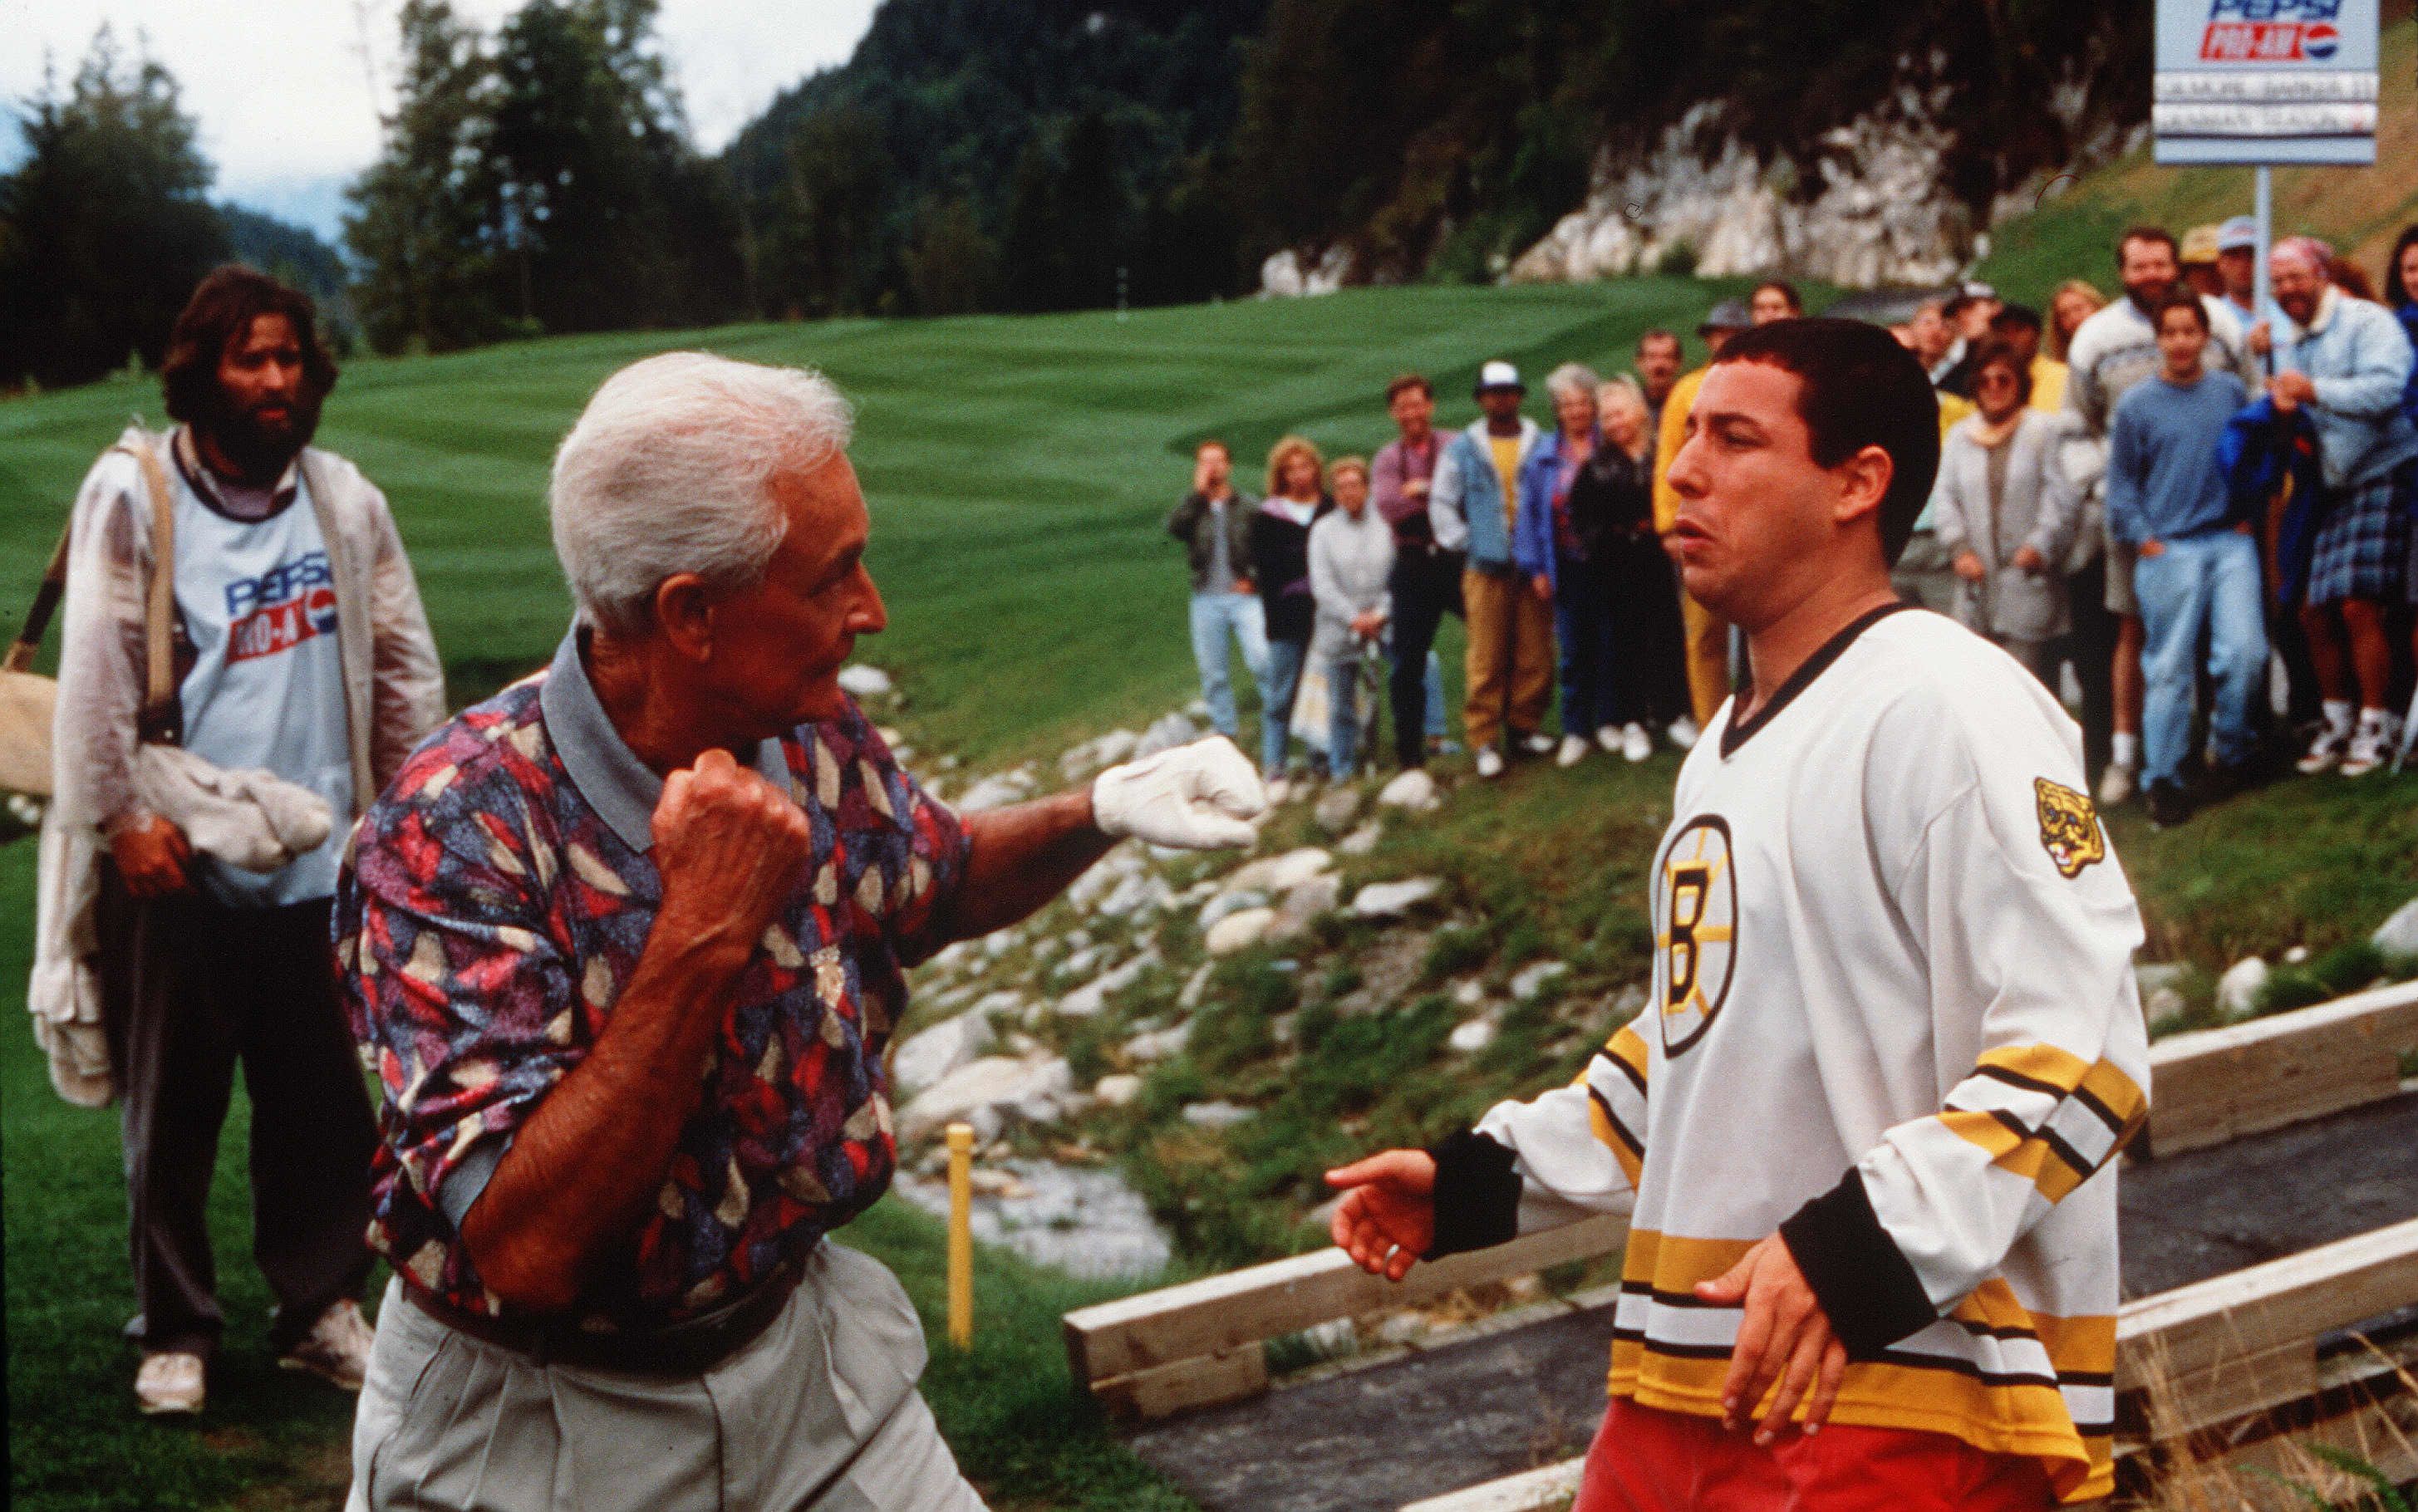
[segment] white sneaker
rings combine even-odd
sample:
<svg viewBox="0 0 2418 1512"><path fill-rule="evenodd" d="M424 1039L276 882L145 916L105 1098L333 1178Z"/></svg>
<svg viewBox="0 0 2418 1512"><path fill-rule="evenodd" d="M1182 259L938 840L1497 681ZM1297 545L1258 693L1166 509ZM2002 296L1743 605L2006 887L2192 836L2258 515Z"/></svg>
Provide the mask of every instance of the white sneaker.
<svg viewBox="0 0 2418 1512"><path fill-rule="evenodd" d="M1683 752L1691 750L1701 737L1700 728L1691 717L1684 715L1668 725L1664 734L1673 746Z"/></svg>
<svg viewBox="0 0 2418 1512"><path fill-rule="evenodd" d="M2097 804L2103 810L2115 808L2129 801L2135 791L2136 775L2133 768L2112 762L2104 770L2096 795Z"/></svg>
<svg viewBox="0 0 2418 1512"><path fill-rule="evenodd" d="M2341 775L2348 777L2363 776L2390 759L2393 751L2392 732L2389 727L2389 717L2367 717L2364 715L2338 769Z"/></svg>
<svg viewBox="0 0 2418 1512"><path fill-rule="evenodd" d="M145 1415L195 1414L201 1412L206 1397L204 1362L198 1354L181 1352L166 1352L145 1354L135 1383L139 1412Z"/></svg>
<svg viewBox="0 0 2418 1512"><path fill-rule="evenodd" d="M1504 771L1505 764L1502 753L1491 746L1479 749L1475 758L1476 774L1484 780L1497 778Z"/></svg>
<svg viewBox="0 0 2418 1512"><path fill-rule="evenodd" d="M277 1360L281 1367L315 1375L344 1391L360 1390L375 1336L356 1302L348 1299L331 1305L319 1318L311 1331Z"/></svg>
<svg viewBox="0 0 2418 1512"><path fill-rule="evenodd" d="M1598 728L1595 734L1595 741L1608 754L1619 754L1623 748L1623 729L1618 725L1607 725Z"/></svg>
<svg viewBox="0 0 2418 1512"><path fill-rule="evenodd" d="M2340 764L2352 735L2349 727L2328 725L2321 727L2306 753L2296 764L2297 771L2305 775L2319 774Z"/></svg>
<svg viewBox="0 0 2418 1512"><path fill-rule="evenodd" d="M1555 753L1554 759L1557 766L1565 769L1573 767L1585 757L1589 745L1584 737L1573 734L1563 737Z"/></svg>
<svg viewBox="0 0 2418 1512"><path fill-rule="evenodd" d="M1555 743L1552 738L1540 732L1534 732L1519 738L1518 745L1525 754L1536 756L1541 756L1555 753Z"/></svg>
<svg viewBox="0 0 2418 1512"><path fill-rule="evenodd" d="M1621 753L1630 763L1640 763L1649 758L1653 749L1651 738L1642 724L1632 721L1621 731Z"/></svg>

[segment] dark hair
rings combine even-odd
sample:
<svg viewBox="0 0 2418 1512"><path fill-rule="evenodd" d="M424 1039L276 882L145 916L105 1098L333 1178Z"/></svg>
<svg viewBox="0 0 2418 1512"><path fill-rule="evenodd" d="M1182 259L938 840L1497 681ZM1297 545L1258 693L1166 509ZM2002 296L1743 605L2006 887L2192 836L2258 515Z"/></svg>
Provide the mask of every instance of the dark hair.
<svg viewBox="0 0 2418 1512"><path fill-rule="evenodd" d="M2403 228L2395 243L2385 267L2384 288L2385 303L2398 309L2418 301L2418 289L2410 289L2404 282L2401 271L2401 263L2408 249L2418 242L2418 222Z"/></svg>
<svg viewBox="0 0 2418 1512"><path fill-rule="evenodd" d="M1782 295L1793 315L1801 315L1804 307L1800 295L1793 284L1783 280L1770 279L1758 283L1750 293L1749 303L1751 307L1753 297L1767 290L1776 290Z"/></svg>
<svg viewBox="0 0 2418 1512"><path fill-rule="evenodd" d="M2118 262L2120 268L2124 248L2135 242L2162 243L2180 265L2180 248L2175 237L2163 227L2146 223L2135 225L2125 230L2117 240L2116 249Z"/></svg>
<svg viewBox="0 0 2418 1512"><path fill-rule="evenodd" d="M2212 328L2209 314L2199 296L2179 285L2165 298L2161 300L2152 313L2153 330L2162 332L2164 315L2171 310L2183 309L2191 313L2204 335L2210 334Z"/></svg>
<svg viewBox="0 0 2418 1512"><path fill-rule="evenodd" d="M2016 382L2019 403L2028 405L2032 397L2034 385L2029 366L2014 345L2002 338L1993 335L1976 343L1969 359L1972 386L1978 390L1980 376L1991 366L2003 366L2011 371Z"/></svg>
<svg viewBox="0 0 2418 1512"><path fill-rule="evenodd" d="M175 324L160 368L163 397L169 418L188 422L211 416L219 382L218 369L230 344L249 333L253 321L262 315L283 315L293 327L302 350L307 400L314 408L336 386L337 365L318 337L314 305L309 296L251 267L230 264L215 269L202 280Z"/></svg>
<svg viewBox="0 0 2418 1512"><path fill-rule="evenodd" d="M1416 389L1431 401L1435 395L1432 386L1427 377L1416 372L1401 374L1390 381L1385 389L1385 397L1388 406L1405 390Z"/></svg>
<svg viewBox="0 0 2418 1512"><path fill-rule="evenodd" d="M1646 329L1638 339L1635 350L1641 353L1649 342L1668 341L1677 347L1684 357L1684 343L1678 334L1667 328L1657 327ZM2418 232L2418 227L2413 227L2413 232Z"/></svg>
<svg viewBox="0 0 2418 1512"><path fill-rule="evenodd" d="M1991 317L1990 325L1993 328L2005 328L2024 329L2038 334L2045 330L2044 318L2039 311L2028 305L2011 303L2003 304Z"/></svg>
<svg viewBox="0 0 2418 1512"><path fill-rule="evenodd" d="M1800 381L1798 410L1809 432L1809 450L1817 466L1839 467L1866 447L1878 446L1890 457L1893 471L1877 514L1884 560L1894 567L1931 493L1938 466L1940 444L1937 398L1921 362L1885 329L1858 320L1795 317L1737 333L1715 359L1718 363L1763 362L1795 374Z"/></svg>

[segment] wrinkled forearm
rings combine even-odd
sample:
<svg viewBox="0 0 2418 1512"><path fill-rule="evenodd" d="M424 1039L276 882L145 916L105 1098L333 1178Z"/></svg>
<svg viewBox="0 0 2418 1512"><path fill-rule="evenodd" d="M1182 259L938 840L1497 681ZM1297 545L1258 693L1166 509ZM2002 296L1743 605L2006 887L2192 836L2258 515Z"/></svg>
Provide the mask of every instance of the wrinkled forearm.
<svg viewBox="0 0 2418 1512"><path fill-rule="evenodd" d="M1089 787L1084 787L1045 799L962 817L969 848L962 883L941 912L940 934L944 941L974 938L1018 923L1053 900L1116 844L1094 822Z"/></svg>

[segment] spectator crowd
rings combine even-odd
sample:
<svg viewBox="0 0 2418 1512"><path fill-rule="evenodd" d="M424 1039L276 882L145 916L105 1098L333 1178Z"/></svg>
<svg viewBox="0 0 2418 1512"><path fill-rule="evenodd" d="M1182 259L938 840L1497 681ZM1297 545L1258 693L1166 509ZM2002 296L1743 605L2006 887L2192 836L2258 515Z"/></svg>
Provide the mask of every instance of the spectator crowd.
<svg viewBox="0 0 2418 1512"><path fill-rule="evenodd" d="M1943 452L1933 496L1894 572L1899 593L1990 638L2076 710L2100 804L2140 801L2162 827L2285 770L2358 777L2406 756L2418 621L2418 225L2400 235L2378 285L2316 237L2289 237L2271 249L2266 302L2256 302L2257 226L2243 216L2177 237L2154 225L2128 229L2115 246L2116 298L2073 278L2037 311L1974 282L1921 302L1891 332L1924 363L1938 400ZM1370 457L1326 458L1305 435L1285 435L1268 451L1263 498L1238 488L1227 441L1199 442L1190 489L1167 523L1190 557L1192 641L1212 723L1231 737L1240 728L1231 667L1236 649L1261 695L1261 761L1277 798L1305 774L1346 781L1376 756L1380 704L1389 706L1394 763L1407 769L1453 752L1435 639L1447 614L1467 626L1461 735L1482 779L1526 756L1574 767L1597 751L1642 762L1660 739L1686 750L1744 674L1738 634L1686 595L1664 547L1679 501L1670 476L1702 375L1675 331L1647 330L1616 376L1567 361L1544 375L1539 407L1512 360L1481 364L1464 427L1439 430L1435 385L1416 372L1395 377L1383 395L1396 434ZM1797 289L1776 279L1711 309L1697 330L1708 361L1737 330L1805 313Z"/></svg>

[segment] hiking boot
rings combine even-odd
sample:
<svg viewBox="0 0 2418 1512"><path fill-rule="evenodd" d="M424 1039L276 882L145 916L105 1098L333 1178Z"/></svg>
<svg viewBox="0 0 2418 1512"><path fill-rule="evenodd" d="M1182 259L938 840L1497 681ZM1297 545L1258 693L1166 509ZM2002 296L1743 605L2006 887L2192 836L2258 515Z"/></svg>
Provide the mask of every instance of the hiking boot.
<svg viewBox="0 0 2418 1512"><path fill-rule="evenodd" d="M2305 775L2319 774L2339 765L2351 738L2349 726L2328 724L2321 726L2306 753L2296 764L2297 771Z"/></svg>
<svg viewBox="0 0 2418 1512"><path fill-rule="evenodd" d="M1563 738L1555 753L1555 765L1565 769L1573 767L1585 757L1589 744L1584 737L1573 734Z"/></svg>
<svg viewBox="0 0 2418 1512"><path fill-rule="evenodd" d="M2389 716L2363 717L2337 769L2344 777L2363 776L2389 760L2393 753L2393 743Z"/></svg>
<svg viewBox="0 0 2418 1512"><path fill-rule="evenodd" d="M145 1415L190 1415L201 1413L206 1399L205 1363L200 1355L184 1352L165 1352L145 1354L134 1386L139 1412Z"/></svg>
<svg viewBox="0 0 2418 1512"><path fill-rule="evenodd" d="M360 1390L375 1336L356 1302L348 1299L333 1304L321 1314L312 1330L279 1357L280 1367L315 1375L344 1391Z"/></svg>
<svg viewBox="0 0 2418 1512"><path fill-rule="evenodd" d="M2150 785L2146 792L2146 805L2153 828L2163 830L2181 824L2191 816L2191 806L2181 785L2168 781L2159 781Z"/></svg>

